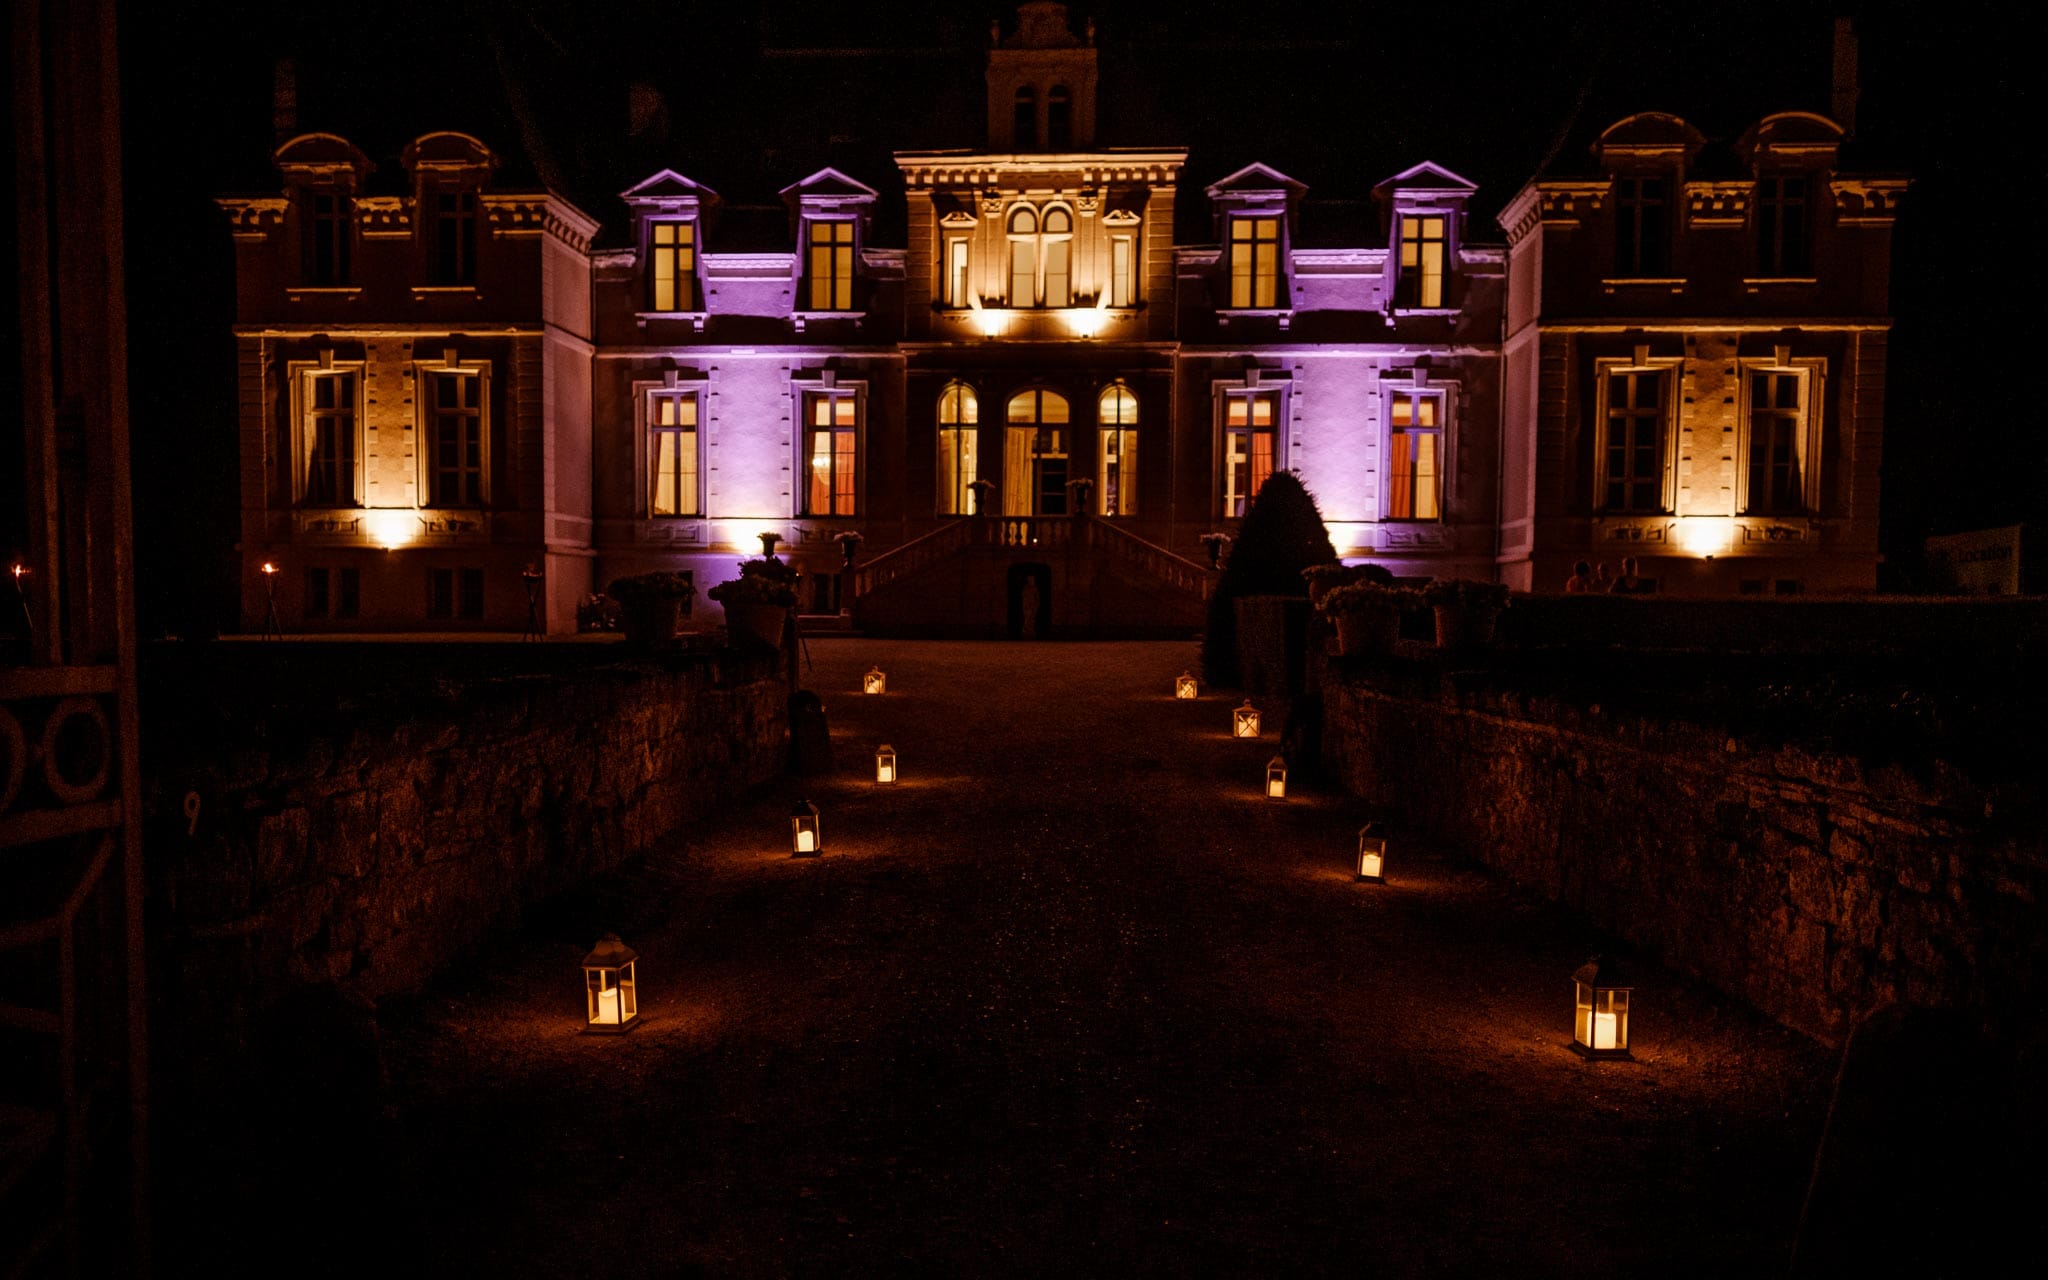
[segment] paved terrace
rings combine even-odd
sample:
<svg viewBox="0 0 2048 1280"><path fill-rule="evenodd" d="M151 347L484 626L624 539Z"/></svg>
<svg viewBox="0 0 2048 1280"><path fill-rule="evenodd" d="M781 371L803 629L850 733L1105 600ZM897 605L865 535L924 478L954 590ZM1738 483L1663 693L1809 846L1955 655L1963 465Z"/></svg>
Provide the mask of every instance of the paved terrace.
<svg viewBox="0 0 2048 1280"><path fill-rule="evenodd" d="M652 1275L1753 1275L1783 1272L1824 1110L1831 1055L1697 984L1651 966L1637 991L1634 1063L1585 1063L1567 1050L1571 970L1604 941L1569 916L1428 849L1396 842L1385 887L1354 884L1349 863L1359 803L1305 783L1283 804L1261 798L1262 768L1278 747L1278 706L1257 743L1226 736L1231 695L1172 700L1171 677L1195 662L1192 644L956 644L813 640L806 682L827 700L838 767L830 776L771 788L725 818L549 910L417 999L381 1010L399 1179L382 1231L350 1223L351 1251L426 1257L433 1274L485 1276ZM640 952L645 1026L620 1039L579 1035L581 953L612 928ZM786 815L799 790L822 809L827 857L792 861ZM899 749L901 784L872 783L874 746ZM886 696L860 696L857 674L874 662L889 672Z"/></svg>

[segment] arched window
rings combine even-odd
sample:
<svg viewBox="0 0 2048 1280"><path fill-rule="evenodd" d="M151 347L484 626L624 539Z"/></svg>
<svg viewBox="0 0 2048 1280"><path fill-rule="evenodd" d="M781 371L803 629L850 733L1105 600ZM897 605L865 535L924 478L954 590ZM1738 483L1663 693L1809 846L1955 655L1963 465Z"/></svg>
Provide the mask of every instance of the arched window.
<svg viewBox="0 0 2048 1280"><path fill-rule="evenodd" d="M1035 208L1028 206L1017 206L1010 216L1008 227L1010 262L1009 304L1012 308L1035 306L1037 270L1037 216Z"/></svg>
<svg viewBox="0 0 2048 1280"><path fill-rule="evenodd" d="M1069 406L1065 398L1052 390L1032 389L1017 394L1007 403L1003 491L1003 514L1016 516L1068 514L1068 439Z"/></svg>
<svg viewBox="0 0 2048 1280"><path fill-rule="evenodd" d="M1061 151L1069 149L1072 143L1071 101L1068 89L1064 85L1054 87L1048 92L1046 112L1046 144L1048 150Z"/></svg>
<svg viewBox="0 0 2048 1280"><path fill-rule="evenodd" d="M977 479L977 444L978 400L972 388L956 381L947 385L940 395L938 414L938 497L940 515L964 515L973 513L970 485Z"/></svg>
<svg viewBox="0 0 2048 1280"><path fill-rule="evenodd" d="M1033 151L1038 149L1037 124L1037 102L1035 89L1029 86L1018 88L1015 95L1013 122L1013 150L1018 152Z"/></svg>
<svg viewBox="0 0 2048 1280"><path fill-rule="evenodd" d="M1006 227L1010 253L1010 277L1009 304L1012 308L1065 307L1071 304L1072 282L1073 216L1066 207L1055 205L1040 213L1030 205L1014 207Z"/></svg>
<svg viewBox="0 0 2048 1280"><path fill-rule="evenodd" d="M1108 517L1136 515L1137 483L1138 403L1128 386L1118 382L1103 390L1098 403L1098 514Z"/></svg>

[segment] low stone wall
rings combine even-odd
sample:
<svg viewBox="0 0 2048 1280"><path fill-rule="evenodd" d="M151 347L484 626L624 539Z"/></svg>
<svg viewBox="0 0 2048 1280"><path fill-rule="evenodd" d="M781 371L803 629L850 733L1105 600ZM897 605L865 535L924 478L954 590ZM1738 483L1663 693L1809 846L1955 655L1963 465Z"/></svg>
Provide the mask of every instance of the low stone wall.
<svg viewBox="0 0 2048 1280"><path fill-rule="evenodd" d="M312 644L223 645L147 655L143 672L145 814L156 1006L177 1044L232 1058L259 1014L301 988L331 984L352 996L374 998L418 985L442 964L539 900L616 865L781 770L788 689L775 675L774 659L718 654L617 662L612 646Z"/></svg>
<svg viewBox="0 0 2048 1280"><path fill-rule="evenodd" d="M2048 893L2041 782L2035 769L1965 771L1939 758L1878 758L1737 732L1697 714L1659 713L1655 696L1624 697L1632 672L1586 667L1576 680L1532 679L1511 669L1456 670L1430 662L1338 663L1324 672L1323 756L1350 790L1387 809L1402 830L1471 857L1572 908L1649 954L1749 1001L1790 1026L1832 1043L1862 1014L1881 1005L2032 1007L2043 997L2048 945L2039 907Z"/></svg>

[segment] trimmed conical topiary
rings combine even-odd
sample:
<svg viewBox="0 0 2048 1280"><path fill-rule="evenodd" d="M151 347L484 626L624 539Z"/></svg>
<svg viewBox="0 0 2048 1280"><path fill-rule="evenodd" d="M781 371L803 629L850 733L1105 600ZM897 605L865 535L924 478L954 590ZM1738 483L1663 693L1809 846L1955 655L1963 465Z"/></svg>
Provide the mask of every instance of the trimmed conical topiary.
<svg viewBox="0 0 2048 1280"><path fill-rule="evenodd" d="M1205 681L1213 685L1238 688L1241 678L1237 645L1235 602L1240 597L1262 595L1307 596L1303 570L1338 559L1313 497L1293 472L1274 472L1261 487L1247 512L1209 607L1201 651Z"/></svg>

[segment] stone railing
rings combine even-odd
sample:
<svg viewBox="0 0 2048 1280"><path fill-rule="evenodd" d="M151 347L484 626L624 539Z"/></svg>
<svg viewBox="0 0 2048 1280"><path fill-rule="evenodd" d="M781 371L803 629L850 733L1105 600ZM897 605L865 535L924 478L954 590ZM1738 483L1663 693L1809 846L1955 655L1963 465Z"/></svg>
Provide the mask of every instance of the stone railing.
<svg viewBox="0 0 2048 1280"><path fill-rule="evenodd" d="M955 554L969 544L973 522L967 519L958 519L874 558L853 571L854 595L864 596L899 579L906 577Z"/></svg>
<svg viewBox="0 0 2048 1280"><path fill-rule="evenodd" d="M1173 588L1191 593L1206 601L1211 594L1217 575L1198 563L1141 538L1107 521L1090 519L1093 544L1111 557Z"/></svg>

